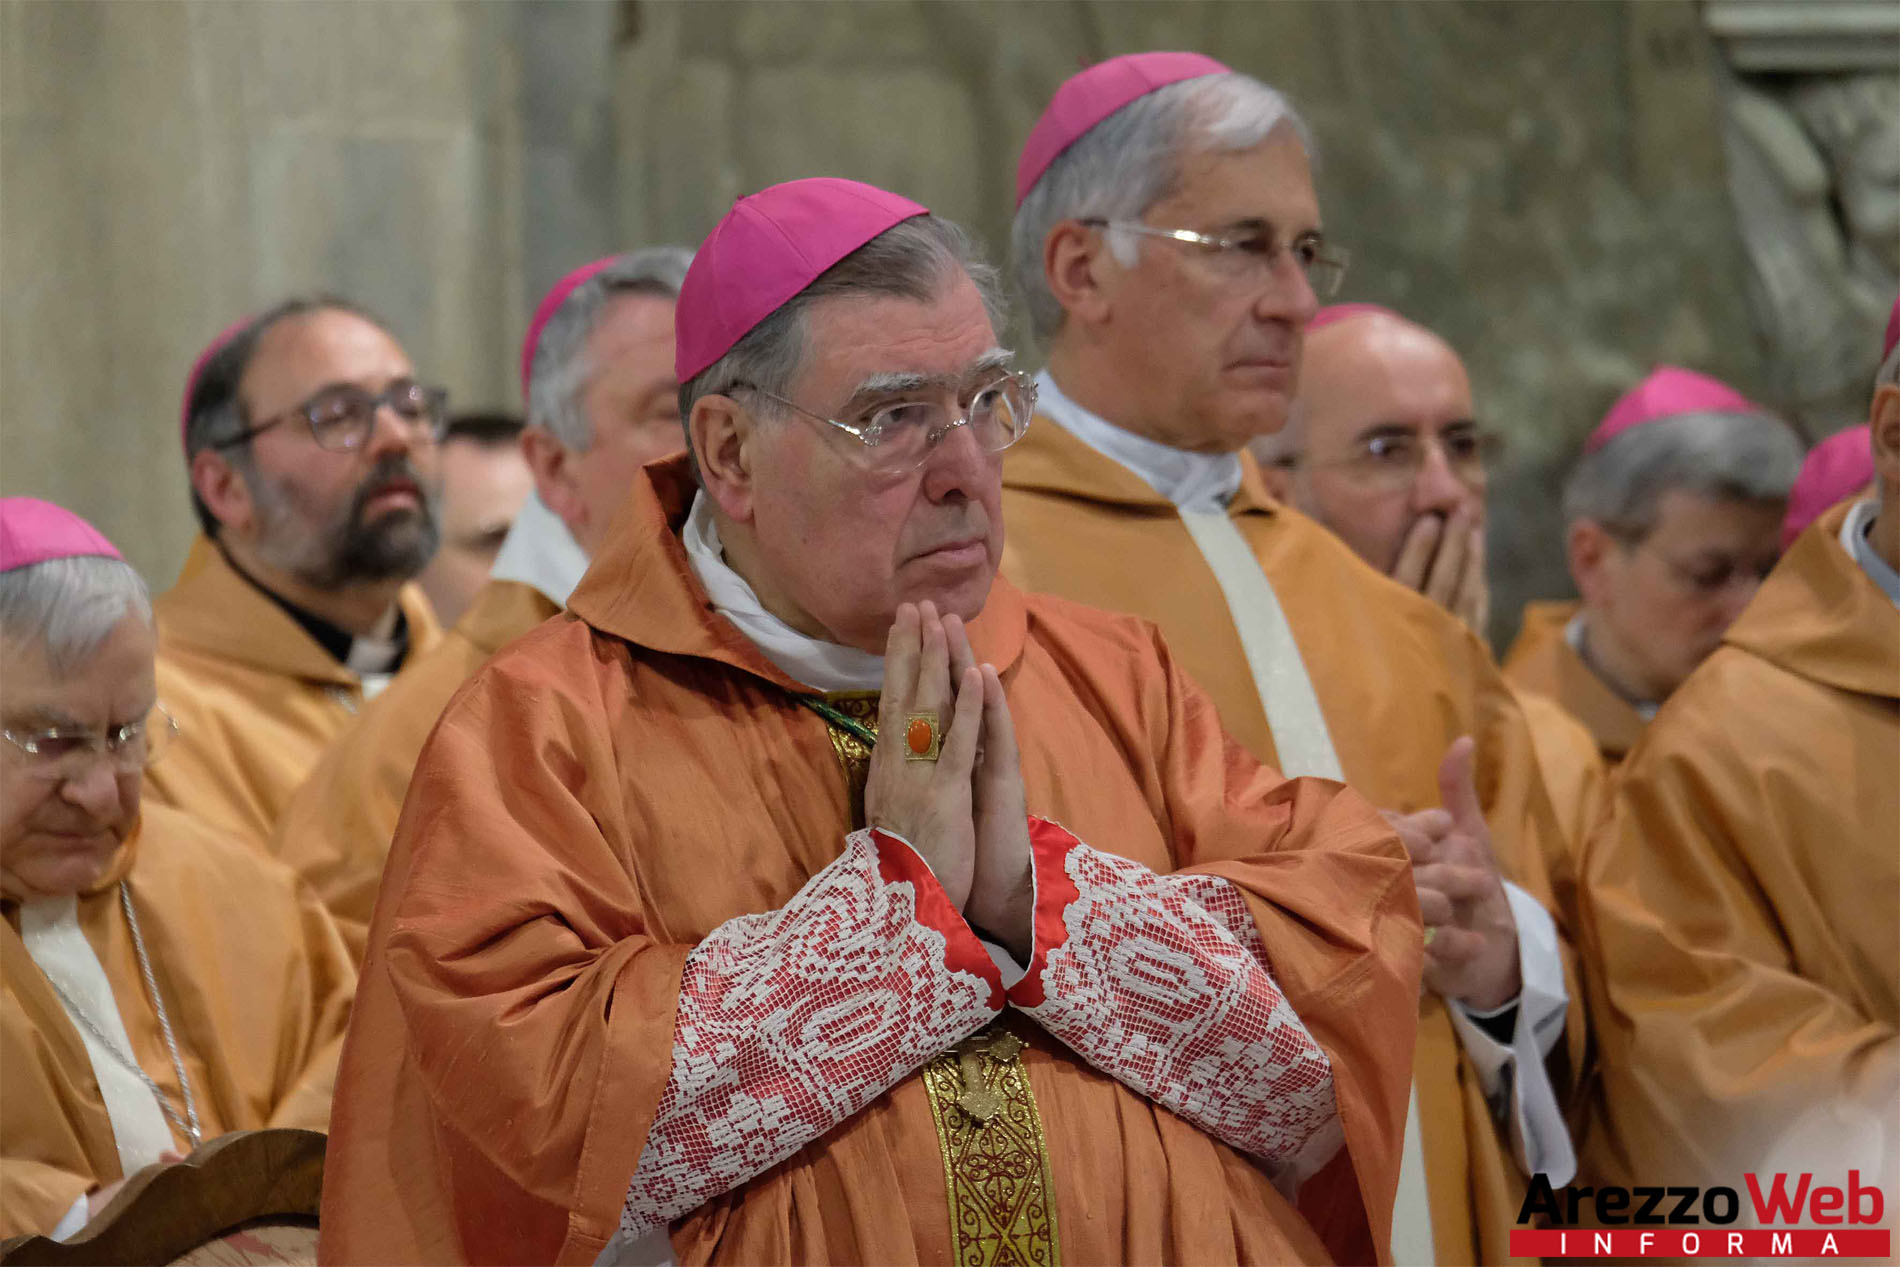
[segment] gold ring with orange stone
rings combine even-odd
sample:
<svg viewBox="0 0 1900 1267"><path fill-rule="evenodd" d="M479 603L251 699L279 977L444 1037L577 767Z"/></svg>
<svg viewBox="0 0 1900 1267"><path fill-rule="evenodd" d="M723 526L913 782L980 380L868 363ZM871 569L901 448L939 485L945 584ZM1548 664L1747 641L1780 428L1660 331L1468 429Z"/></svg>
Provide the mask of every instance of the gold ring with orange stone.
<svg viewBox="0 0 1900 1267"><path fill-rule="evenodd" d="M906 761L938 761L942 744L942 732L939 714L933 710L907 714L904 730L905 756Z"/></svg>

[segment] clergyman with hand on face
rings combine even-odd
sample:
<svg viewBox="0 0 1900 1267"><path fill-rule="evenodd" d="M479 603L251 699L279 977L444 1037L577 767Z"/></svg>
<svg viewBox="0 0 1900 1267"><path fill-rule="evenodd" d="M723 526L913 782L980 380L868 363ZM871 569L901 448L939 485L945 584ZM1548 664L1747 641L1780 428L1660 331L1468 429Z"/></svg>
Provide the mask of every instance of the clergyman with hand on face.
<svg viewBox="0 0 1900 1267"><path fill-rule="evenodd" d="M814 178L740 199L699 250L677 306L678 373L691 454L644 468L565 613L494 656L450 705L419 761L374 916L325 1177L322 1256L328 1261L680 1261L951 1261L1006 1243L1023 1262L1372 1260L1385 1254L1420 966L1416 902L1406 858L1382 817L1338 784L1279 777L1226 739L1210 703L1144 622L1020 593L994 574L1003 543L1000 455L1028 426L1034 394L999 343L995 280L959 229L912 201L851 181Z"/></svg>
<svg viewBox="0 0 1900 1267"><path fill-rule="evenodd" d="M172 589L158 598L160 688L182 727L177 750L150 779L153 796L264 847L291 796L364 701L379 692L403 664L438 641L440 629L422 591L410 582L430 559L438 543L439 441L446 423L444 393L420 380L406 353L378 323L341 298L296 298L227 330L205 351L187 379L183 425L194 509L203 530Z"/></svg>
<svg viewBox="0 0 1900 1267"><path fill-rule="evenodd" d="M1389 309L1361 303L1323 308L1307 327L1299 387L1285 427L1252 442L1264 478L1275 495L1330 529L1367 563L1460 617L1476 634L1485 634L1490 608L1484 541L1488 463L1499 441L1476 420L1469 374L1454 349L1437 334ZM1521 689L1516 694L1566 848L1545 860L1554 897L1569 906L1576 884L1575 861L1602 814L1607 773L1590 732L1553 699Z"/></svg>
<svg viewBox="0 0 1900 1267"><path fill-rule="evenodd" d="M1307 326L1298 390L1284 427L1252 442L1266 482L1276 496L1328 527L1373 567L1451 611L1483 637L1490 610L1484 542L1487 459L1498 440L1476 421L1469 375L1454 349L1434 332L1374 304L1344 304L1321 309Z"/></svg>
<svg viewBox="0 0 1900 1267"><path fill-rule="evenodd" d="M227 1132L273 1126L323 1129L356 978L336 928L314 896L286 867L191 817L142 797L147 768L159 768L179 747L154 677L155 630L145 584L106 539L77 515L49 503L17 496L0 502L0 935L0 1238L31 1233L70 1237L136 1170L183 1155Z"/></svg>

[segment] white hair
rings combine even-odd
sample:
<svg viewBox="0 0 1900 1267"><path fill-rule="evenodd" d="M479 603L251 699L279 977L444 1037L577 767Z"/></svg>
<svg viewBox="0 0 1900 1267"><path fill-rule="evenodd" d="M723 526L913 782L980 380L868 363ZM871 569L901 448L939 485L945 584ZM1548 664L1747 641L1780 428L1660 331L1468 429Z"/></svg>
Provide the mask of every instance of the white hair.
<svg viewBox="0 0 1900 1267"><path fill-rule="evenodd" d="M148 588L135 570L123 561L101 555L52 559L0 573L0 633L4 638L41 646L54 672L64 677L93 656L127 615L136 616L150 627L153 617Z"/></svg>
<svg viewBox="0 0 1900 1267"><path fill-rule="evenodd" d="M546 427L568 449L582 453L592 445L592 429L579 400L596 368L586 362L586 344L611 300L626 295L647 295L676 300L694 254L684 247L663 245L626 252L575 288L556 309L539 334L530 367L528 400L529 422Z"/></svg>
<svg viewBox="0 0 1900 1267"><path fill-rule="evenodd" d="M1173 83L1137 98L1093 126L1049 164L1018 208L1010 232L1012 270L1037 339L1045 343L1060 327L1066 313L1047 284L1042 253L1049 234L1060 222L1077 219L1137 220L1170 194L1178 183L1182 157L1195 152L1233 153L1260 145L1280 124L1291 124L1310 154L1313 148L1307 125L1281 93L1251 76L1232 71ZM1123 265L1132 266L1138 245L1134 235L1109 232L1107 245Z"/></svg>
<svg viewBox="0 0 1900 1267"><path fill-rule="evenodd" d="M1566 524L1589 518L1625 539L1641 540L1656 526L1662 495L1676 488L1723 501L1785 502L1805 457L1800 440L1786 424L1765 414L1703 411L1660 419L1626 430L1580 460L1564 488L1562 506Z"/></svg>

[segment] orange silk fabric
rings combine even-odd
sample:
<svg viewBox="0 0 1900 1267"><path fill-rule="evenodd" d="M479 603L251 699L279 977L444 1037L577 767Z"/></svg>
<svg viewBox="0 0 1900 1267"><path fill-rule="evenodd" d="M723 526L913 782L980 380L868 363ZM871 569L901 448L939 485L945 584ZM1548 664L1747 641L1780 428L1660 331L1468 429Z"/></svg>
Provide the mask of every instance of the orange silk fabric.
<svg viewBox="0 0 1900 1267"><path fill-rule="evenodd" d="M1595 674L1565 639L1565 629L1578 610L1576 602L1532 602L1524 608L1519 634L1504 658L1503 672L1513 685L1556 701L1591 732L1607 765L1615 766L1639 740L1645 725L1642 715Z"/></svg>
<svg viewBox="0 0 1900 1267"><path fill-rule="evenodd" d="M180 736L147 776L147 796L179 808L215 827L267 850L276 823L301 783L360 708L364 696L357 676L336 661L286 612L238 573L211 541L201 537L194 543L177 583L154 602L159 637L157 676L159 699L179 722ZM404 586L399 599L408 624L409 658L425 654L442 635L420 587Z"/></svg>
<svg viewBox="0 0 1900 1267"><path fill-rule="evenodd" d="M104 967L138 1062L181 1110L184 1102L120 905L116 881L125 876L160 991L194 1092L204 1137L267 1126L325 1128L335 1070L357 978L333 923L313 895L282 865L165 807L147 806L137 829L98 886L78 899L80 927ZM5 902L0 957L0 1237L50 1230L79 1194L122 1176L112 1129L83 1040L19 936L17 906Z"/></svg>
<svg viewBox="0 0 1900 1267"><path fill-rule="evenodd" d="M709 606L677 539L693 490L683 459L649 466L566 614L495 655L450 706L419 761L372 925L365 978L341 1076L325 1187L322 1256L332 1262L591 1260L612 1230L670 1067L680 970L693 945L730 918L781 906L841 850L851 819L845 782L823 720L792 700L792 684ZM1029 808L1095 845L1163 871L1194 867L1229 878L1245 893L1278 984L1332 1060L1348 1148L1300 1194L1323 1234L1298 1215L1255 1164L1042 1037L1023 1056L1047 1136L1064 1259L1076 1262L1253 1262L1366 1258L1386 1243L1406 1101L1420 932L1407 863L1388 829L1362 800L1330 783L1279 779L1224 736L1208 699L1179 671L1149 625L1021 594L999 581L972 632L980 656L1001 668L1022 747ZM672 1243L679 1262L943 1261L950 1247L943 1165L924 1087L914 1074L809 1147L674 1224Z"/></svg>
<svg viewBox="0 0 1900 1267"><path fill-rule="evenodd" d="M468 677L502 645L524 634L561 609L528 584L491 579L440 644L411 662L376 699L369 701L301 787L279 821L272 849L313 887L332 912L356 962L361 963L371 913L384 863L417 758L444 707Z"/></svg>
<svg viewBox="0 0 1900 1267"><path fill-rule="evenodd" d="M1242 452L1243 479L1228 511L1267 576L1285 612L1349 785L1383 809L1409 812L1440 805L1437 769L1451 741L1469 733L1477 743L1476 782L1503 872L1552 909L1568 941L1573 912L1555 901L1556 878L1574 872L1573 848L1550 804L1527 720L1482 642L1449 612L1373 570L1330 531L1269 497L1252 456ZM1052 594L1155 621L1182 668L1208 691L1231 735L1269 766L1277 760L1272 734L1224 594L1173 505L1130 470L1094 450L1046 417L1041 417L1005 456L1006 575L1024 590ZM1501 1261L1524 1181L1483 1101L1476 1071L1464 1060L1442 1000L1428 995L1420 1005L1417 1071L1429 1198L1439 1262ZM1573 983L1566 1038L1552 1062L1553 1081L1562 1096L1580 1075L1586 1048L1581 992Z"/></svg>
<svg viewBox="0 0 1900 1267"><path fill-rule="evenodd" d="M1900 611L1840 546L1843 507L1828 513L1797 540L1714 653L1671 696L1618 773L1609 828L1592 841L1583 904L1604 1083L1591 1159L1605 1182L1739 1185L1745 1169L1816 1170L1816 1183L1841 1183L1870 1121L1884 1123L1889 1161L1900 1127ZM1886 1175L1890 1214L1896 1176Z"/></svg>

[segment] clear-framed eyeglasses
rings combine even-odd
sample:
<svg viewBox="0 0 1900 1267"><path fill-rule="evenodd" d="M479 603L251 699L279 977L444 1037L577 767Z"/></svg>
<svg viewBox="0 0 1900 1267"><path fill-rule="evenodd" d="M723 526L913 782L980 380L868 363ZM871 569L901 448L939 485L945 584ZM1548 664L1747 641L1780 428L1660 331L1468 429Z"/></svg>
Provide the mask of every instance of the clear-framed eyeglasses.
<svg viewBox="0 0 1900 1267"><path fill-rule="evenodd" d="M1408 431L1378 432L1358 440L1347 453L1316 458L1297 453L1285 454L1272 463L1282 468L1347 469L1364 482L1388 491L1410 488L1419 478L1434 447L1440 452L1451 474L1469 488L1483 488L1489 468L1503 454L1503 437L1474 425L1452 427L1435 437Z"/></svg>
<svg viewBox="0 0 1900 1267"><path fill-rule="evenodd" d="M1203 256L1222 277L1237 284L1254 284L1264 280L1276 269L1282 257L1291 257L1301 270L1317 298L1324 300L1335 296L1341 286L1350 258L1346 249L1328 244L1318 234L1304 234L1285 244L1269 229L1222 235L1152 226L1136 221L1091 217L1078 221L1086 226L1178 242L1201 248Z"/></svg>
<svg viewBox="0 0 1900 1267"><path fill-rule="evenodd" d="M228 448L247 443L258 435L292 418L302 418L319 447L333 451L352 451L364 447L372 433L377 412L385 406L429 443L440 441L447 428L447 390L404 379L390 384L382 393L373 393L352 383L335 384L324 388L299 405L249 426L236 435L215 443L215 448Z"/></svg>
<svg viewBox="0 0 1900 1267"><path fill-rule="evenodd" d="M1023 436L1033 415L1037 394L1035 382L1023 373L1006 372L973 390L959 415L939 401L906 400L877 405L855 420L833 419L750 383L735 383L734 390L749 390L816 422L826 425L854 441L850 449L859 465L878 473L897 474L923 467L938 444L959 427L967 428L981 449L990 453L1004 451Z"/></svg>
<svg viewBox="0 0 1900 1267"><path fill-rule="evenodd" d="M34 777L64 781L83 776L98 759L105 758L119 773L133 773L150 766L163 756L177 736L179 725L162 705L156 705L142 719L102 730L85 727L54 727L36 730L0 729L0 733Z"/></svg>

